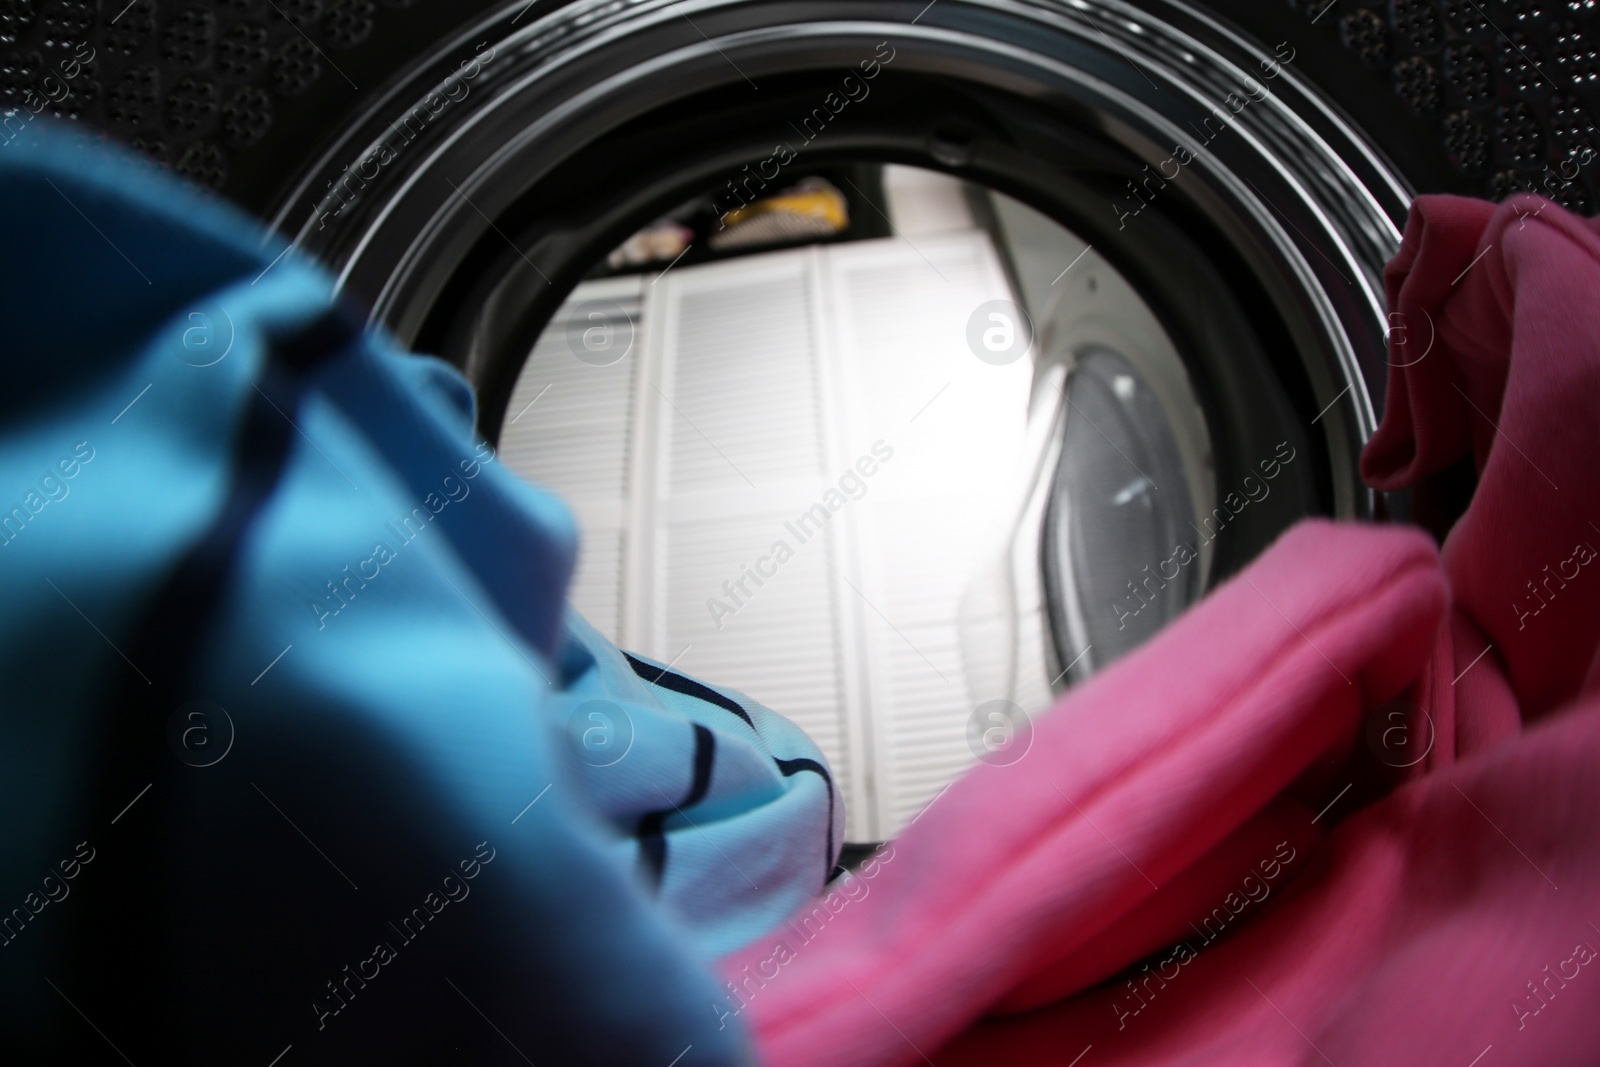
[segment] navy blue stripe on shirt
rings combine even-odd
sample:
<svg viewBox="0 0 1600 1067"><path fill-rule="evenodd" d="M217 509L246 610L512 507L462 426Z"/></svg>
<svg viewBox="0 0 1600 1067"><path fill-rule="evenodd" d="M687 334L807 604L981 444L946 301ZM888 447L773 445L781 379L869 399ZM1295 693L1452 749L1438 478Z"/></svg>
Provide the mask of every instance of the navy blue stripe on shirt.
<svg viewBox="0 0 1600 1067"><path fill-rule="evenodd" d="M826 767L814 760L807 758L788 760L774 758L779 771L788 777L806 770L819 775L824 782L828 797L827 835L823 885L826 885L832 873L835 860L832 833L832 825L834 817L834 791L831 777Z"/></svg>
<svg viewBox="0 0 1600 1067"><path fill-rule="evenodd" d="M640 845L640 864L651 885L659 886L663 878L667 855L667 844L663 826L668 817L700 802L709 791L715 755L715 735L704 725L693 723L695 742L693 776L689 790L682 802L671 808L648 812L640 818L637 833Z"/></svg>
<svg viewBox="0 0 1600 1067"><path fill-rule="evenodd" d="M167 1001L176 985L178 917L170 909L167 834L183 809L193 780L165 748L165 718L195 693L199 661L219 609L232 590L240 558L257 521L280 488L292 458L297 430L293 421L305 390L305 375L348 349L360 336L360 320L344 310L334 308L286 336L269 338L269 358L249 395L232 444L228 485L214 518L155 589L125 640L131 659L150 677L133 676L122 663L113 661L111 693L95 759L97 784L87 810L113 812L144 788L152 793L98 850L98 864L113 868L120 890L114 895L91 898L78 910L69 964L80 984L108 979L121 992L114 1008L105 1006L109 1027L147 1059L173 1062L182 1040L172 1032L179 1018ZM128 924L130 911L154 921ZM112 959L102 949L107 943L119 946Z"/></svg>
<svg viewBox="0 0 1600 1067"><path fill-rule="evenodd" d="M693 697L715 705L735 714L754 730L754 725L748 713L736 702L713 689L692 679L646 663L625 652L625 658L636 675L651 683L674 692Z"/></svg>
<svg viewBox="0 0 1600 1067"><path fill-rule="evenodd" d="M748 713L736 702L713 689L692 679L652 665L624 652L624 656L634 673L651 684L716 705L735 714L754 730L754 725ZM641 818L638 833L641 845L641 861L655 884L659 884L665 861L665 839L660 830L668 812L650 812ZM828 797L828 812L823 885L831 877L834 865L832 826L834 815L834 791L831 776L823 764L808 758L785 760L774 757L775 764L786 778L806 770L818 774L824 782ZM700 756L697 732L697 775ZM706 729L697 725L697 731Z"/></svg>

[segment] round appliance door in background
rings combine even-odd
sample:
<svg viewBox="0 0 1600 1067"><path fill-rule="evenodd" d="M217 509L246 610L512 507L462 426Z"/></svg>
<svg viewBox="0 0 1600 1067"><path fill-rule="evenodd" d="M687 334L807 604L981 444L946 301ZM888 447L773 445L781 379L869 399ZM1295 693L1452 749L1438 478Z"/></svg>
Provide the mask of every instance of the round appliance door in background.
<svg viewBox="0 0 1600 1067"><path fill-rule="evenodd" d="M1062 448L1045 519L1041 558L1058 661L1071 662L1076 649L1091 648L1084 658L1091 667L1108 663L1143 642L1197 599L1205 578L1194 525L1196 517L1177 440L1160 402L1131 362L1114 352L1100 348L1080 355L1067 379Z"/></svg>

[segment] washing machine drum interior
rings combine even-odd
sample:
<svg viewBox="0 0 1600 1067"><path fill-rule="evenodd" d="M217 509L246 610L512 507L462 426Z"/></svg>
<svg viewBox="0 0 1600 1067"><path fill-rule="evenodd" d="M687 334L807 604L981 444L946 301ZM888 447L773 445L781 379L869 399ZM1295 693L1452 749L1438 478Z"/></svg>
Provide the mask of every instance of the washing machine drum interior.
<svg viewBox="0 0 1600 1067"><path fill-rule="evenodd" d="M54 63L64 41L88 41L53 77L76 90L53 104L271 219L405 344L454 362L479 389L481 429L516 471L562 491L585 535L572 602L622 645L751 694L801 723L837 765L855 841L888 837L967 764L1014 759L1038 710L1144 641L1304 516L1410 516L1408 499L1374 495L1359 479L1358 454L1382 410L1389 328L1381 277L1417 191L1495 196L1531 187L1585 212L1593 196L1595 13L1580 3L1483 10L1477 4L1074 0L1058 3L716 0L694 6L578 1L331 10L264 22L245 5L210 6L171 20L158 0L105 23L7 17L2 27L24 73Z"/></svg>

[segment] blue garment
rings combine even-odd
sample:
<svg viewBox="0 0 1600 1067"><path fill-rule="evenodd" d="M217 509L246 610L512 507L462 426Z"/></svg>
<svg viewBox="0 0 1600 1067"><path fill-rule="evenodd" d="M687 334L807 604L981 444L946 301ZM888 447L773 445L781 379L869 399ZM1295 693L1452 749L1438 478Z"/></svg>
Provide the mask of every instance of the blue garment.
<svg viewBox="0 0 1600 1067"><path fill-rule="evenodd" d="M8 209L0 280L0 578L4 714L0 721L0 996L8 1045L38 1056L114 1046L134 1062L268 1062L292 1045L283 1062L722 1064L747 1062L746 1036L711 1007L722 1000L708 961L774 925L821 889L841 844L843 813L822 754L798 728L752 701L619 651L563 605L577 546L572 517L559 500L511 475L475 436L468 383L443 362L406 354L337 301L324 271L261 240L254 224L150 167L45 129L42 120L0 151L0 195Z"/></svg>

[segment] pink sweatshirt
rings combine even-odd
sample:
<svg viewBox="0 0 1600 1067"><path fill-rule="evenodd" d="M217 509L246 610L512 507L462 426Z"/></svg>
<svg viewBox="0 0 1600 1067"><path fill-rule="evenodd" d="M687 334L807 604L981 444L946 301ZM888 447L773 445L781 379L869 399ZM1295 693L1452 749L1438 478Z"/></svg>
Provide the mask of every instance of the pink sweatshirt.
<svg viewBox="0 0 1600 1067"><path fill-rule="evenodd" d="M1499 204L1428 195L1417 200L1386 283L1394 328L1387 412L1362 461L1372 486L1428 492L1431 477L1469 455L1481 476L1474 498L1440 550L1418 529L1307 520L1143 648L1075 690L1038 721L1032 751L1012 767L974 766L875 861L802 914L722 962L729 1001L712 1007L752 1026L764 1065L1309 1065L1433 1064L1482 1067L1600 1063L1600 672L1600 228L1532 195Z"/></svg>

